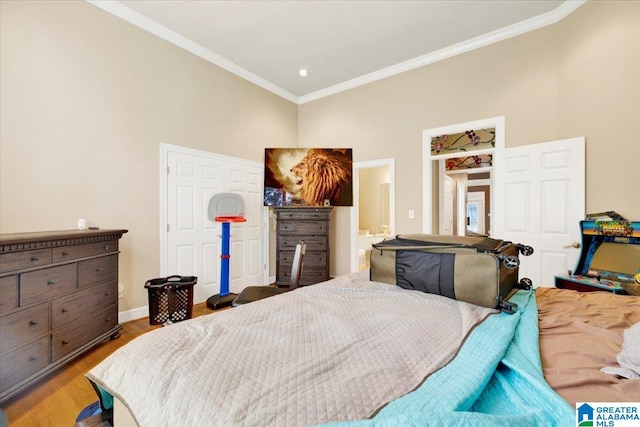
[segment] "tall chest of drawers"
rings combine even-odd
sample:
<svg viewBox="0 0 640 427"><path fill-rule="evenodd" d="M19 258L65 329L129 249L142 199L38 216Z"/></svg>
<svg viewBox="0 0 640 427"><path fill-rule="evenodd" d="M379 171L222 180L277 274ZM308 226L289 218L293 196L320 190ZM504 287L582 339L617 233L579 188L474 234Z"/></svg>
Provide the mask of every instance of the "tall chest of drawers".
<svg viewBox="0 0 640 427"><path fill-rule="evenodd" d="M277 249L276 262L276 285L281 286L289 286L295 246L300 240L304 240L307 245L303 261L303 268L299 286L305 286L329 280L329 268L330 250L329 239L331 207L279 207L274 209L277 224L276 233L276 245Z"/></svg>
<svg viewBox="0 0 640 427"><path fill-rule="evenodd" d="M6 234L0 234L0 404L43 377L106 339L119 336L118 311L118 241L127 230L70 230L45 232Z"/></svg>

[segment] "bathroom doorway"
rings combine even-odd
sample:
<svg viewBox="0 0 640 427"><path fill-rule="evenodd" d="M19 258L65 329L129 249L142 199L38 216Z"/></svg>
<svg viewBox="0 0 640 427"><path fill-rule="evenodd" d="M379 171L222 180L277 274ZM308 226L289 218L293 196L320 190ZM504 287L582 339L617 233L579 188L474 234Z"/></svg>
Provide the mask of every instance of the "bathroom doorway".
<svg viewBox="0 0 640 427"><path fill-rule="evenodd" d="M354 163L354 206L351 213L351 271L356 271L368 268L368 256L371 249L371 245L393 234L395 229L395 207L394 158Z"/></svg>

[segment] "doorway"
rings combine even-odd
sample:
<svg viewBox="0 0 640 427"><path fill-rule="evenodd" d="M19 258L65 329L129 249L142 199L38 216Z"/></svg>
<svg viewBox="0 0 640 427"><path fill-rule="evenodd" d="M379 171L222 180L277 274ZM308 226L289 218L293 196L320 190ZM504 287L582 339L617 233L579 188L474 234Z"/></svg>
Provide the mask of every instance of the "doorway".
<svg viewBox="0 0 640 427"><path fill-rule="evenodd" d="M490 172L493 167L493 159L505 150L505 124L504 115L491 118L441 127L423 131L423 234L441 233L445 226L443 222L451 219L444 213L445 204L440 202L445 193L445 175L454 176L455 173L465 173L467 178L472 173ZM494 201L492 197L485 197L485 229L489 231L493 229L493 219L490 214L493 210ZM447 141L452 150L447 151L446 144L439 144L444 136L461 134L471 142L457 145L452 141ZM475 134L480 129L493 131L493 137L489 144L475 144L476 141L481 140L480 135ZM463 227L466 222L462 215L466 217L466 213L458 214L455 222L456 230L461 229L457 234L464 235ZM438 186L437 192L433 191L434 171L438 171L436 179ZM454 212L466 212L466 183L465 184L465 200L464 209L454 209ZM490 190L492 180L492 174L488 179L488 195L492 194ZM470 162L475 163L471 169L465 170L458 167L464 165L465 169ZM433 216L434 209L437 213L437 219ZM438 141L437 147L434 148L434 141ZM451 233L447 234L452 234L455 227L451 226ZM458 170L454 170L457 164ZM434 193L439 197L433 197Z"/></svg>
<svg viewBox="0 0 640 427"><path fill-rule="evenodd" d="M367 268L368 254L372 244L377 242L394 233L395 229L395 173L394 168L395 160L392 158L353 163L354 204L351 213L351 272Z"/></svg>
<svg viewBox="0 0 640 427"><path fill-rule="evenodd" d="M433 197L434 159L440 159L432 154L432 141L439 136L474 129L494 127L496 135L491 177L485 184L489 184L490 197L485 197L485 206L489 204L490 215L484 226L489 228L489 234L497 238L529 245L535 249L534 255L521 259L519 275L532 279L534 286L554 286L554 275L563 274L573 267L578 255L580 236L578 222L584 218L585 208L585 141L584 137L528 145L506 149L504 141L504 116L423 131L423 200L424 206L423 229L426 234L433 231L433 202L438 203L438 197ZM445 160L458 154L442 156Z"/></svg>
<svg viewBox="0 0 640 427"><path fill-rule="evenodd" d="M469 235L485 235L489 236L492 234L490 226L491 222L491 177L492 167L463 170L446 170L441 159L439 177L442 181L442 189L439 196L440 215L439 226L439 234L464 236Z"/></svg>

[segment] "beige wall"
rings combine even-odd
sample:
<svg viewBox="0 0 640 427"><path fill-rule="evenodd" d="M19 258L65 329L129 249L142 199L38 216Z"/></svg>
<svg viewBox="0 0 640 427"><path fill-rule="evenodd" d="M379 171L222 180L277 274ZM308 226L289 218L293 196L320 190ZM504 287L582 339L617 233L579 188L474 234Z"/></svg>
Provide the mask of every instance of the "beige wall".
<svg viewBox="0 0 640 427"><path fill-rule="evenodd" d="M159 146L160 141L261 162L264 146L353 147L354 161L396 158L396 232L420 232L422 220L422 130L501 115L506 116L506 145L514 146L584 135L587 140L587 212L613 209L640 221L638 161L637 125L640 109L640 1L588 1L560 23L468 53L297 107L266 91L85 2L0 2L0 145L0 232L11 232L74 228L78 217L103 228L125 228L131 231L123 238L120 280L127 285L127 299L121 303L121 311L146 305L144 281L159 274ZM332 275L349 272L350 208L336 207L332 215ZM408 219L407 210L415 209L416 219Z"/></svg>
<svg viewBox="0 0 640 427"><path fill-rule="evenodd" d="M83 1L1 1L0 67L1 72L0 229L2 233L75 228L77 219L86 218L88 224L106 228L124 228L130 230L121 241L120 281L126 285L126 296L121 302L121 311L147 305L144 281L159 276L159 144L163 142L262 162L264 146L295 146L297 141L297 106Z"/></svg>
<svg viewBox="0 0 640 427"><path fill-rule="evenodd" d="M300 146L352 146L355 162L392 157L396 158L396 232L401 233L421 232L422 226L422 130L497 116L506 116L506 146L510 147L584 135L587 146L586 212L615 210L631 219L640 220L640 166L640 145L637 140L640 111L640 1L598 1L590 0L559 23L433 64L300 106L298 128ZM332 257L332 275L349 272L349 250L350 222L348 208L338 207L334 211ZM408 219L408 209L416 210L416 219Z"/></svg>

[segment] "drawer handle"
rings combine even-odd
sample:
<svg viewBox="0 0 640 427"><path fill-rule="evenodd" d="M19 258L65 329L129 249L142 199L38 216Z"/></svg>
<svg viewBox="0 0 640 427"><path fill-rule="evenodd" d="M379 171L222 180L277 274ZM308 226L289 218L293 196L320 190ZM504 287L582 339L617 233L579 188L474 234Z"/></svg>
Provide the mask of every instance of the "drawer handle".
<svg viewBox="0 0 640 427"><path fill-rule="evenodd" d="M68 345L69 343L69 341L67 340L63 340L62 343L64 345Z"/></svg>
<svg viewBox="0 0 640 427"><path fill-rule="evenodd" d="M31 362L37 361L37 357L36 357L32 355L33 356L30 356L28 360Z"/></svg>
<svg viewBox="0 0 640 427"><path fill-rule="evenodd" d="M65 307L63 309L62 307L62 312L65 313L69 312L69 309Z"/></svg>
<svg viewBox="0 0 640 427"><path fill-rule="evenodd" d="M111 294L111 292L110 291L106 291L105 294L105 296L110 296Z"/></svg>
<svg viewBox="0 0 640 427"><path fill-rule="evenodd" d="M105 320L105 322L111 322L111 318L109 317L108 316Z"/></svg>
<svg viewBox="0 0 640 427"><path fill-rule="evenodd" d="M103 269L102 267L98 267L96 270L96 272L100 273L101 271L102 273Z"/></svg>
<svg viewBox="0 0 640 427"><path fill-rule="evenodd" d="M56 283L56 281L51 279L47 281L47 285L52 285Z"/></svg>
<svg viewBox="0 0 640 427"><path fill-rule="evenodd" d="M38 261L40 259L36 256L32 256L31 259L32 262Z"/></svg>
<svg viewBox="0 0 640 427"><path fill-rule="evenodd" d="M62 256L69 256L70 254L69 253L65 251L66 252L62 252Z"/></svg>
<svg viewBox="0 0 640 427"><path fill-rule="evenodd" d="M106 245L105 248L106 251L111 250L111 246L110 245Z"/></svg>
<svg viewBox="0 0 640 427"><path fill-rule="evenodd" d="M38 324L38 320L31 320L29 323L30 326L34 326Z"/></svg>

